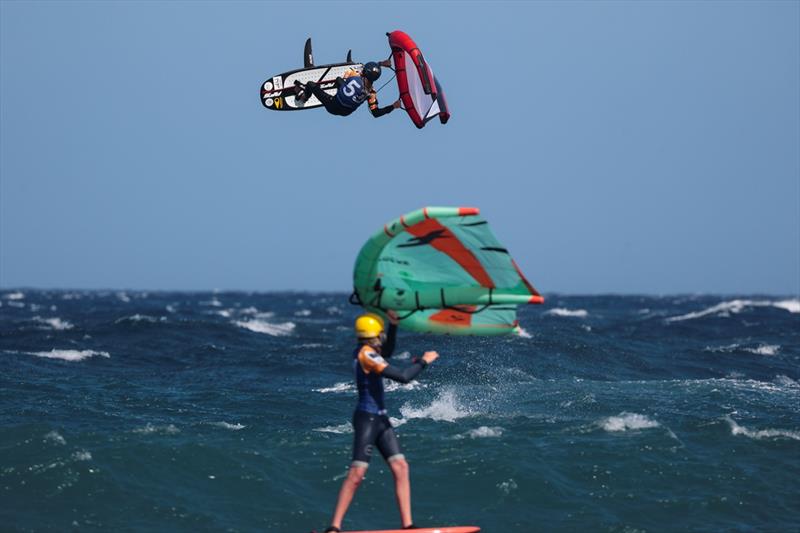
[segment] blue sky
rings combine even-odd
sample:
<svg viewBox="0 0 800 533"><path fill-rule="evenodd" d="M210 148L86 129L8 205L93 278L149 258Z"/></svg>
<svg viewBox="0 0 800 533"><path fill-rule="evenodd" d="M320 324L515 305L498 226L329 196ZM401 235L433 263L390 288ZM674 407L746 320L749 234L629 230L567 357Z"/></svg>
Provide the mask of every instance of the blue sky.
<svg viewBox="0 0 800 533"><path fill-rule="evenodd" d="M477 205L536 287L545 293L748 293L799 294L800 274L800 2L335 3L184 2L1 2L0 7L0 280L1 287L285 290L349 290L354 259L362 243L387 220L425 205ZM279 114L261 108L258 91L264 79L301 65L303 42L312 35L317 63L341 61L349 47L359 61L388 57L385 32L401 28L416 39L446 90L453 116L448 126L433 123L419 132L401 111L376 120L364 109L349 118L328 116L321 110ZM379 96L387 104L397 96L392 83Z"/></svg>

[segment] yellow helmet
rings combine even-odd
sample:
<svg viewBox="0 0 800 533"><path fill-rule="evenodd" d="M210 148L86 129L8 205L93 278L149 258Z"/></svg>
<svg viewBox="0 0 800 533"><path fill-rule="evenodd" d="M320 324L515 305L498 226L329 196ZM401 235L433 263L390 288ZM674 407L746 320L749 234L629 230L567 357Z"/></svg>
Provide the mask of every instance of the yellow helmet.
<svg viewBox="0 0 800 533"><path fill-rule="evenodd" d="M384 321L382 317L374 313L367 313L358 317L355 322L355 331L358 338L361 339L374 338L379 337L384 330Z"/></svg>

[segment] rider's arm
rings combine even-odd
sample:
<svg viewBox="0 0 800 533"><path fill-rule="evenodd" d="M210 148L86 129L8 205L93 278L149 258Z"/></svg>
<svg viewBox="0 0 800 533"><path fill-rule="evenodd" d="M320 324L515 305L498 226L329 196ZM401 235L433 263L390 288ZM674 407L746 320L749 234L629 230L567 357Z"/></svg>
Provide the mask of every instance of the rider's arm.
<svg viewBox="0 0 800 533"><path fill-rule="evenodd" d="M386 341L383 344L381 348L381 355L387 358L391 356L395 349L396 344L397 326L394 324L390 324L387 331Z"/></svg>
<svg viewBox="0 0 800 533"><path fill-rule="evenodd" d="M378 118L389 113L394 110L394 105L390 105L379 109L378 104L377 95L375 91L370 91L368 98L369 107L370 111L375 118Z"/></svg>
<svg viewBox="0 0 800 533"><path fill-rule="evenodd" d="M386 366L380 374L385 377L403 384L406 384L412 381L416 376L420 374L427 365L423 359L417 360L409 366L401 369L392 365Z"/></svg>

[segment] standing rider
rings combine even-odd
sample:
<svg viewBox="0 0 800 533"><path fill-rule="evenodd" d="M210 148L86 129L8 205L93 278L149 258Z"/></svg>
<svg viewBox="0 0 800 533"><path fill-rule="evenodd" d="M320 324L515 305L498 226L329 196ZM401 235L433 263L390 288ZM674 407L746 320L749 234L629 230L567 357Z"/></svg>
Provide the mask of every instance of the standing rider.
<svg viewBox="0 0 800 533"><path fill-rule="evenodd" d="M358 317L355 323L355 330L359 346L354 350L353 365L358 393L358 402L353 416L354 438L353 459L347 476L342 484L331 525L325 533L339 532L345 514L359 485L364 478L371 457L373 446L376 446L394 475L396 496L404 529L414 529L412 520L409 473L409 466L402 453L385 408L383 377L402 383L409 383L429 364L438 359L438 352L428 350L424 355L402 370L388 363L385 359L391 356L395 346L397 328L391 313L393 323L389 325L388 334L384 332L384 320L379 315L368 313Z"/></svg>
<svg viewBox="0 0 800 533"><path fill-rule="evenodd" d="M400 99L390 105L382 108L378 107L377 93L372 84L381 76L381 66L390 66L390 61L386 60L379 63L369 62L365 64L361 73L352 68L347 70L342 77L337 77L336 82L337 91L335 95L330 95L320 88L319 84L313 81L308 81L304 86L298 81L294 82L298 100L307 100L313 94L323 105L329 113L341 116L347 116L354 112L364 101L368 100L370 110L373 116L377 118L389 113L400 106Z"/></svg>

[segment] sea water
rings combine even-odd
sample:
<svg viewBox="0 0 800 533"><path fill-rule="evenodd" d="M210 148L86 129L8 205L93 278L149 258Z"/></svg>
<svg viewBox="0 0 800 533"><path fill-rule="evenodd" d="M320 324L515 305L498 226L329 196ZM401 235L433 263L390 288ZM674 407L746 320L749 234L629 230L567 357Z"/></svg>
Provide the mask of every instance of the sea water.
<svg viewBox="0 0 800 533"><path fill-rule="evenodd" d="M797 531L800 524L800 302L797 298L689 296L548 296L546 305L521 309L522 335L496 338L441 337L401 333L393 363L401 367L426 349L442 354L413 384L387 386L388 410L411 468L414 521L419 525L476 524L486 532L588 531ZM0 531L240 531L303 532L326 527L350 460L352 433L350 419L356 395L352 377L352 322L358 311L343 294L279 293L212 293L39 291L0 290ZM391 474L377 455L344 522L351 529L400 527Z"/></svg>

